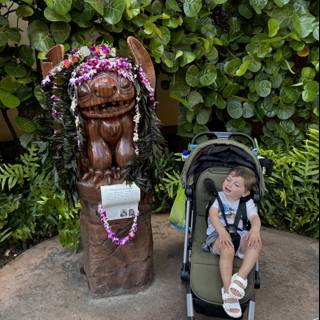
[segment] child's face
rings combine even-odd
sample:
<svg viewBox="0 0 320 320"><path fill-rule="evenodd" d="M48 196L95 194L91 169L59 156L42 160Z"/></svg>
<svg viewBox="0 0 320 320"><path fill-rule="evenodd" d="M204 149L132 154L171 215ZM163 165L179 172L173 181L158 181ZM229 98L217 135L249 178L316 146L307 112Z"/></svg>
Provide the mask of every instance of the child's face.
<svg viewBox="0 0 320 320"><path fill-rule="evenodd" d="M225 194L229 199L233 200L237 200L250 194L250 192L246 190L244 181L244 177L236 176L231 172L226 178L223 183L222 189Z"/></svg>

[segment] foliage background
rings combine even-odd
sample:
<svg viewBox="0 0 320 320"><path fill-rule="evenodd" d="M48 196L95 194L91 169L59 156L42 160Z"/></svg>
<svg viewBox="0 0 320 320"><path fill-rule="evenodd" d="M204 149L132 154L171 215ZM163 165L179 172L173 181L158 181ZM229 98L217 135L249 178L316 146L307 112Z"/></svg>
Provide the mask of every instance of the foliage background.
<svg viewBox="0 0 320 320"><path fill-rule="evenodd" d="M126 0L84 0L8 1L2 0L0 5L3 14L0 20L1 35L0 40L0 101L2 109L19 107L20 116L16 121L18 126L26 132L35 132L38 126L29 118L36 110L35 96L41 70L35 73L33 67L36 58L44 58L45 52L55 43L63 43L67 49L95 42L108 41L120 48L120 53L126 54L125 38L130 35L138 37L149 51L159 72L166 74L167 80L162 83L169 88L170 96L180 102L179 113L178 134L189 137L201 131L223 125L229 130L245 131L261 137L262 143L269 146L280 144L288 148L290 144L298 144L305 136L306 128L318 120L319 101L318 93L319 51L318 45L319 31L318 1L300 0L244 0L240 1L224 0L151 1L147 0L130 1ZM31 46L19 45L21 29L9 25L7 17L13 10L20 19L28 21L28 34Z"/></svg>

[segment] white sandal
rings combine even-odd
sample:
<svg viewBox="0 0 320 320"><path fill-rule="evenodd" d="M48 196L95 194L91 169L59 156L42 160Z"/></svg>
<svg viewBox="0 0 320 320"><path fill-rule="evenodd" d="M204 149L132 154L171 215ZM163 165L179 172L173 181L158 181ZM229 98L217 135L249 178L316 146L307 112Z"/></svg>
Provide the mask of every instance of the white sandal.
<svg viewBox="0 0 320 320"><path fill-rule="evenodd" d="M233 318L239 318L242 316L242 312L241 307L239 303L238 299L234 298L229 292L225 292L223 287L221 290L222 294L223 304L222 306L227 315ZM237 309L239 311L237 312L230 311L233 309ZM227 302L231 300L236 300L236 302Z"/></svg>
<svg viewBox="0 0 320 320"><path fill-rule="evenodd" d="M236 273L232 276L231 281L231 283L229 289L229 291L232 297L238 299L238 300L242 299L245 295L245 291L248 282L247 279L244 279L241 277ZM236 290L238 294L239 295L235 295L232 291L231 289Z"/></svg>

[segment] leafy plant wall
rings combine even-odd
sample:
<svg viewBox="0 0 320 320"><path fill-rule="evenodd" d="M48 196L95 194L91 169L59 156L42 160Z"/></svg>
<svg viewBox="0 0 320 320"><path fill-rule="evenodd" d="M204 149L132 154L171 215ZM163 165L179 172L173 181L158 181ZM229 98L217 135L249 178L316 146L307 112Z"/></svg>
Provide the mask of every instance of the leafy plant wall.
<svg viewBox="0 0 320 320"><path fill-rule="evenodd" d="M1 1L0 34L0 107L3 113L9 108L20 108L17 124L22 130L31 133L38 129L37 124L30 119L38 112L38 104L34 97L39 95L38 84L40 80L39 59L44 58L46 52L53 44L62 43L68 49L103 41L111 42L120 49L121 54L126 52L125 40L127 36L133 35L140 39L151 54L158 72L164 73L167 78L162 84L169 89L170 96L179 101L179 111L178 134L189 137L203 130L224 127L229 130L245 131L261 137L263 145L281 144L287 148L291 144L298 144L304 137L307 127L318 121L319 24L318 1L294 0L204 0L188 0L184 1L168 0L135 0L47 0L43 1L31 0ZM30 46L20 45L21 30L16 26L9 25L8 17L13 11L20 19L27 20Z"/></svg>

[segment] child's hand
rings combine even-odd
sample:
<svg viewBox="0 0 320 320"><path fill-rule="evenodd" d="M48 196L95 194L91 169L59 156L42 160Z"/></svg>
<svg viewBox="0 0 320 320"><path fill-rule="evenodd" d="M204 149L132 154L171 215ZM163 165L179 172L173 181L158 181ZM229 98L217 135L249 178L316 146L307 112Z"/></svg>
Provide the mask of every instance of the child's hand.
<svg viewBox="0 0 320 320"><path fill-rule="evenodd" d="M234 249L234 247L229 233L223 228L219 233L220 248L222 246L229 247Z"/></svg>
<svg viewBox="0 0 320 320"><path fill-rule="evenodd" d="M253 248L256 249L260 247L261 245L261 241L260 230L256 229L257 228L252 228L248 233L246 236L247 244L249 248Z"/></svg>

